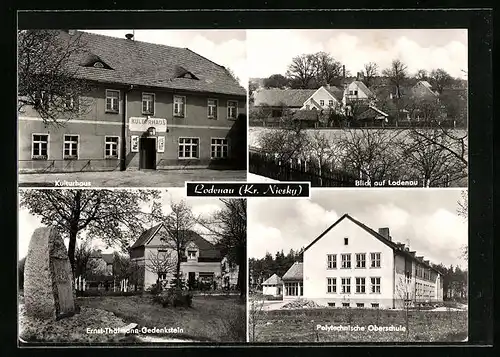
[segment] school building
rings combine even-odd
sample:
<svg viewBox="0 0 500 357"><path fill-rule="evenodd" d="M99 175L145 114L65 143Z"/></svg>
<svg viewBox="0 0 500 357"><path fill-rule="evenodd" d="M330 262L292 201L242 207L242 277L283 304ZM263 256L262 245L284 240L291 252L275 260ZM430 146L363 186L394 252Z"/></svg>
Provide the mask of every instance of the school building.
<svg viewBox="0 0 500 357"><path fill-rule="evenodd" d="M18 163L20 172L52 172L207 167L246 169L246 90L231 75L227 69L188 49L135 41L131 34L122 39L70 30L66 31L60 30L58 37L63 41L70 41L78 35L84 50L74 61L75 73L91 85L91 90L82 96L71 98L67 105L86 107L78 117L69 119L62 117L56 121L61 125L45 122L33 107L25 107L18 113Z"/></svg>

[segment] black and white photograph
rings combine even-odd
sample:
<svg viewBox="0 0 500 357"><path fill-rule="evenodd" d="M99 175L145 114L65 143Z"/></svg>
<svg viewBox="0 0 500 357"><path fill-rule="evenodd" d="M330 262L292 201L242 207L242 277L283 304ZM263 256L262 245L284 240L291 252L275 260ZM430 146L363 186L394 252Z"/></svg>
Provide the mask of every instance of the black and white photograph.
<svg viewBox="0 0 500 357"><path fill-rule="evenodd" d="M403 189L385 190L338 189L334 190L313 190L310 199L262 201L252 199L248 204L248 245L249 267L248 329L250 342L284 342L288 343L329 342L387 342L408 343L445 342L466 342L468 338L468 198L466 189Z"/></svg>
<svg viewBox="0 0 500 357"><path fill-rule="evenodd" d="M468 42L466 29L352 29L320 30L307 29L303 30L248 30L246 36L248 59L249 93L249 180L308 181L315 187L467 187L468 163Z"/></svg>
<svg viewBox="0 0 500 357"><path fill-rule="evenodd" d="M76 189L19 189L18 275L18 337L21 345L32 346L61 345L140 345L184 343L246 342L246 293L247 289L246 220L246 199L188 198L183 188L170 188L166 190Z"/></svg>
<svg viewBox="0 0 500 357"><path fill-rule="evenodd" d="M190 180L246 180L247 164L247 105L246 30L18 30L18 158L19 186L27 187L178 187Z"/></svg>

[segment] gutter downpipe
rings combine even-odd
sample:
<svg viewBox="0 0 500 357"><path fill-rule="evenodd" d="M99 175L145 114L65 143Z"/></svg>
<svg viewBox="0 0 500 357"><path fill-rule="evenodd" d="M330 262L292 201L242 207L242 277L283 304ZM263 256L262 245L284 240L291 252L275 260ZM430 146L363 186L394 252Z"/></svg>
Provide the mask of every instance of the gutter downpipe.
<svg viewBox="0 0 500 357"><path fill-rule="evenodd" d="M121 144L121 154L120 167L120 171L125 171L126 169L126 162L127 142L126 137L127 131L127 94L135 87L131 84L128 88L124 89L124 93L122 105L123 105L123 112L121 136L122 137Z"/></svg>

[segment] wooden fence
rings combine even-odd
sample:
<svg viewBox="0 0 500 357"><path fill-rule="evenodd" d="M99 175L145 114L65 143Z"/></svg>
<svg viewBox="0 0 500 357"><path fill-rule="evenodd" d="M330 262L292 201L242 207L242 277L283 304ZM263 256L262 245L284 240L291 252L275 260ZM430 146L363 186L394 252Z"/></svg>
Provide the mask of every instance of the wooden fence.
<svg viewBox="0 0 500 357"><path fill-rule="evenodd" d="M252 150L249 153L249 170L251 173L263 176L280 181L310 181L312 187L351 187L355 186L355 176L345 172L337 170L333 170L327 166L320 169L313 161L309 161L293 159L286 161L281 161L271 154Z"/></svg>

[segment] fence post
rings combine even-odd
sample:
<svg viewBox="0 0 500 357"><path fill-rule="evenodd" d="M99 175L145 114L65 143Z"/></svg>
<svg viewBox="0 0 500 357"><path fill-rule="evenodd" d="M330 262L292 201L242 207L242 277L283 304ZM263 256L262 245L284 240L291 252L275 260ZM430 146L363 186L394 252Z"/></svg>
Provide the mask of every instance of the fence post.
<svg viewBox="0 0 500 357"><path fill-rule="evenodd" d="M81 290L86 291L86 278L83 278L83 283L82 287L83 289Z"/></svg>

